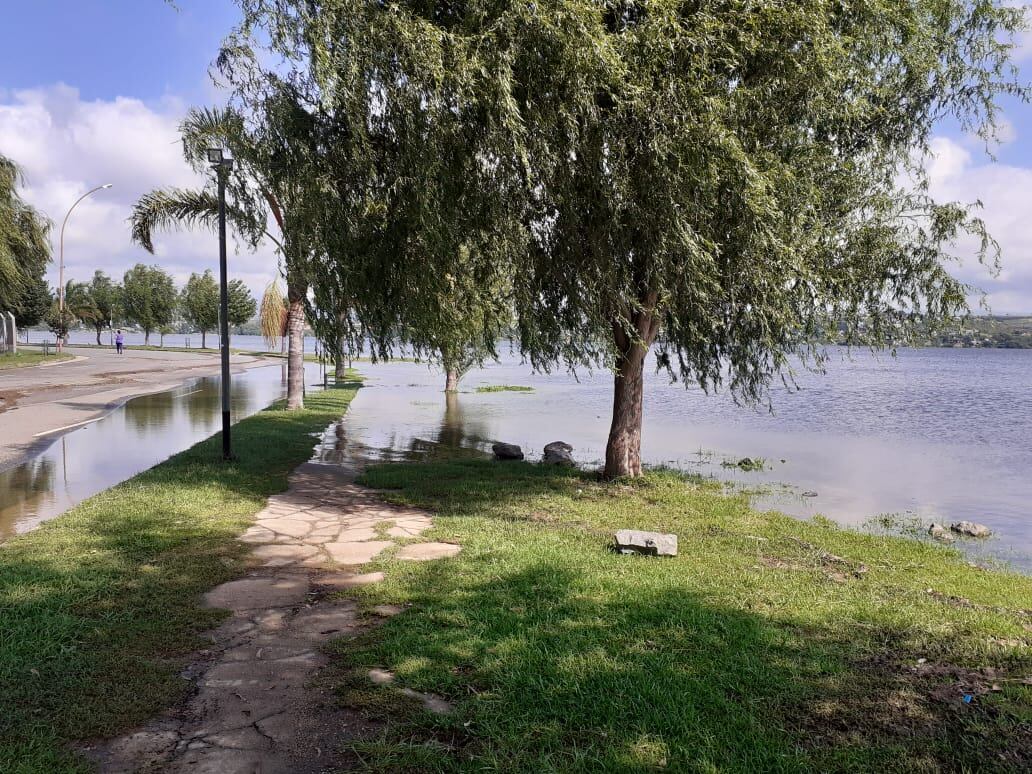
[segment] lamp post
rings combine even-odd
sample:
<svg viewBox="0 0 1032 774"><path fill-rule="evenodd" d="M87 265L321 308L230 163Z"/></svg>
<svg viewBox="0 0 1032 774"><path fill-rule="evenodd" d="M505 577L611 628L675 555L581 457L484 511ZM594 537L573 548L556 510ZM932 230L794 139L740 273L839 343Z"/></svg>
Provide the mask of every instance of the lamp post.
<svg viewBox="0 0 1032 774"><path fill-rule="evenodd" d="M206 151L208 159L216 173L218 192L218 211L220 290L220 333L221 369L222 444L223 459L228 461L233 459L231 444L230 425L231 408L230 399L231 394L229 352L228 297L226 234L226 212L225 197L226 179L233 165L233 160L227 156L221 148L211 148Z"/></svg>
<svg viewBox="0 0 1032 774"><path fill-rule="evenodd" d="M72 212L79 203L92 194L98 191L111 188L112 184L108 183L94 188L88 191L76 200L69 209L62 223L59 244L59 286L58 290L59 298L59 317L62 333L67 334L64 330L65 316L65 293L63 252L64 236L65 227ZM58 337L58 350L62 350L64 335Z"/></svg>

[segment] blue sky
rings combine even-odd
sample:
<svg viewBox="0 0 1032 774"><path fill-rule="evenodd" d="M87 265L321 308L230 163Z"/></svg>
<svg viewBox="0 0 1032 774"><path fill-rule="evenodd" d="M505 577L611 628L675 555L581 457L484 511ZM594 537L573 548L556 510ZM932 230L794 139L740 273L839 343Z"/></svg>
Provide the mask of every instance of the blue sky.
<svg viewBox="0 0 1032 774"><path fill-rule="evenodd" d="M21 34L7 35L0 51L0 88L11 90L36 88L62 82L76 87L84 100L109 100L119 96L130 96L153 101L172 94L190 102L210 100L212 95L207 69L224 35L240 17L232 0L176 0L175 7L161 0L12 0L4 10L5 24Z"/></svg>
<svg viewBox="0 0 1032 774"><path fill-rule="evenodd" d="M66 276L85 281L97 267L118 278L137 261L161 263L182 283L191 272L216 267L212 239L204 232L163 235L157 241L156 257L129 243L126 221L133 201L145 191L164 185L195 186L204 182L181 162L176 126L189 106L217 104L221 96L207 73L221 40L240 17L234 0L175 0L175 7L164 0L6 0L4 7L5 43L0 49L0 152L16 160L26 172L25 197L59 224L71 202L91 187L111 181L113 188L86 199L68 222L65 254ZM1003 272L995 279L968 259L954 270L961 279L985 289L993 312L1032 314L1032 157L1032 107L1005 101L1002 142L995 150L998 163L990 164L980 143L945 124L937 134L931 166L934 195L941 200L983 201L983 216L1004 249ZM277 259L270 248L238 253L231 258L231 273L245 280L257 294L277 273ZM1032 39L1027 35L1017 57L1025 78L1032 81ZM960 244L957 253L972 255L973 245ZM50 281L56 283L56 260Z"/></svg>

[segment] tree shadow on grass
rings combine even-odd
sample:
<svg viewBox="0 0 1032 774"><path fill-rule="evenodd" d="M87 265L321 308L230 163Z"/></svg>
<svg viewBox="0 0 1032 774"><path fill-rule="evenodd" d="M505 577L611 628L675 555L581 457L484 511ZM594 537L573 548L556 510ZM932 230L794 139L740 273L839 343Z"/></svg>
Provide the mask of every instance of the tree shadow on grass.
<svg viewBox="0 0 1032 774"><path fill-rule="evenodd" d="M163 463L76 506L67 513L0 547L0 771L73 771L78 765L64 746L70 740L112 735L140 722L179 698L188 685L176 676L187 655L202 643L198 636L223 617L220 612L199 608L200 594L240 574L246 548L235 539L270 494L285 490L290 471L310 456L314 432L321 431L347 408L344 399L326 401L323 408L294 413L273 410L258 413L234 426L234 443L240 459L229 465L221 461L218 434Z"/></svg>
<svg viewBox="0 0 1032 774"><path fill-rule="evenodd" d="M667 580L654 559L611 555L599 560L597 539L557 541L540 537L553 525L521 523L518 504L535 495L564 490L587 476L535 466L459 462L424 466L395 465L372 469L365 479L373 486L401 488L402 499L439 507L446 516L484 518L484 511L515 526L514 547L466 552L453 562L390 568L412 608L360 641L338 644L342 702L360 706L372 695L359 677L375 665L395 670L400 684L444 695L457 703L457 715L442 719L395 713L383 739L354 745L357 758L367 770L644 771L855 771L1026 770L1032 760L1032 729L1025 715L990 691L995 672L938 664L917 667L906 629L840 619L805 624L792 610L752 612L746 602L700 592L674 574ZM950 637L942 637L940 653L954 651Z"/></svg>

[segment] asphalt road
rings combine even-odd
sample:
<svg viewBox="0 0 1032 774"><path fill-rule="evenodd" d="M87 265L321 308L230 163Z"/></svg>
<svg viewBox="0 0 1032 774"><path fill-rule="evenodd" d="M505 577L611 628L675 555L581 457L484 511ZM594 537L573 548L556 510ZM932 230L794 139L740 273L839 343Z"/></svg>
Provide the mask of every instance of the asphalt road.
<svg viewBox="0 0 1032 774"><path fill-rule="evenodd" d="M189 379L220 373L219 357L213 354L129 349L120 357L113 349L68 347L66 351L75 356L75 360L0 371L0 469L19 462L47 437L99 418L134 396L170 389ZM269 362L255 357L232 354L231 362L234 372Z"/></svg>

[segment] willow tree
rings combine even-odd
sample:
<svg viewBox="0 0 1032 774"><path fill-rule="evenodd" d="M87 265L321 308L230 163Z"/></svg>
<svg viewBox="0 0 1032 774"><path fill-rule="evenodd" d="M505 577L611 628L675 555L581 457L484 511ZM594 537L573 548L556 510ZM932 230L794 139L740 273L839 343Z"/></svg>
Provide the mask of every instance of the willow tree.
<svg viewBox="0 0 1032 774"><path fill-rule="evenodd" d="M350 2L305 4L246 0L243 25L227 40L218 64L242 110L253 117L254 129L281 165L300 170L306 204L299 230L306 235L309 318L319 335L336 349L370 346L373 359L390 358L401 344L442 365L448 375L447 388L454 389L463 370L494 355L495 341L512 326L509 292L513 258L508 251L525 247L518 212L499 196L483 196L493 173L476 154L477 142L453 97L408 77L409 72L439 72L441 66L415 41L403 50L391 46L369 22L384 18L379 8ZM367 31L380 37L365 40Z"/></svg>
<svg viewBox="0 0 1032 774"><path fill-rule="evenodd" d="M479 230L495 239L497 249L476 251L469 270L491 272L500 260L510 266L521 349L538 368L602 362L614 371L614 405L604 470L608 476L639 475L644 373L649 350L658 347L658 363L687 385L729 389L739 400L762 400L773 378L789 376L795 364L820 369L823 332L838 325L853 342L877 346L962 313L968 289L948 272L958 238L973 233L977 258L994 265L997 248L968 205L931 200L925 168L935 127L944 119L988 139L993 133L1000 95L1028 96L1009 62L1014 35L1024 27L1023 10L987 0L806 0L790 3L625 0L530 3L329 0L312 3L247 0L241 4L299 78L319 84L323 109L344 117L351 136L379 138L391 160L383 190L410 206L386 207L384 232L405 249L367 264L360 255L340 275L372 271L383 287L375 298L406 314L457 262L449 251L411 249L442 239L460 220L434 215L448 204L439 191L475 208ZM409 180L427 181L444 174L424 199Z"/></svg>
<svg viewBox="0 0 1032 774"><path fill-rule="evenodd" d="M206 151L211 147L227 148L235 161L227 177L227 221L231 224L238 239L254 250L266 238L272 243L283 258L288 288L288 372L287 407L292 410L303 406L304 355L303 351L304 301L308 287L300 263L303 253L299 240L291 231L289 218L302 172L276 162L269 150L255 134L241 113L229 108L211 110L192 109L180 126L185 159L197 171L211 176ZM175 229L198 225L213 228L217 226L218 202L214 191L207 187L200 190L168 188L154 190L139 198L130 217L133 239L153 253L153 232L158 229ZM268 229L270 221L276 224L272 232Z"/></svg>
<svg viewBox="0 0 1032 774"><path fill-rule="evenodd" d="M51 253L49 241L49 220L25 202L18 193L17 187L21 179L20 170L13 161L0 154L0 312L12 311L21 321L36 322L41 317L39 306L49 307L44 275Z"/></svg>

